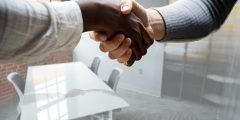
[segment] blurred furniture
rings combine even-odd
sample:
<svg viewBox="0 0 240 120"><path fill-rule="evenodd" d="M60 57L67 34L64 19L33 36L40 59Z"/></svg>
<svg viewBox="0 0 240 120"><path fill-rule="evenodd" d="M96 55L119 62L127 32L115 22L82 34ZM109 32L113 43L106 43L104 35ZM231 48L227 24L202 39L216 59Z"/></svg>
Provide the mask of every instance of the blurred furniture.
<svg viewBox="0 0 240 120"><path fill-rule="evenodd" d="M122 72L123 71L119 68L114 68L109 77L108 81L104 81L106 84L116 92L117 86L121 76ZM101 113L90 116L93 120L102 120L101 118L109 117L109 114L112 114L112 116L111 116L113 120L113 116L114 112L118 112L121 111L121 108L118 109L116 109L112 111L106 112Z"/></svg>
<svg viewBox="0 0 240 120"><path fill-rule="evenodd" d="M12 72L14 73L10 73L7 77L8 80L14 87L15 88L19 98L19 103L17 107L17 112L18 112L17 116L17 120L19 120L21 115L21 113L23 102L24 95L25 81L21 79L21 76L16 72Z"/></svg>
<svg viewBox="0 0 240 120"><path fill-rule="evenodd" d="M108 111L108 117L101 119L108 120L112 120L112 113L111 111L128 106L128 103L120 97L107 85L101 80L85 65L81 62L77 62L75 63L69 63L49 65L29 67L27 77L24 98L21 120L44 120L48 119L52 120L61 119L76 119L101 113Z"/></svg>
<svg viewBox="0 0 240 120"><path fill-rule="evenodd" d="M101 57L100 56L96 56L98 57L95 57L90 67L89 67L97 76L98 74L98 69L101 61Z"/></svg>
<svg viewBox="0 0 240 120"><path fill-rule="evenodd" d="M122 69L118 68L114 68L109 77L108 81L104 81L107 85L108 83L108 86L114 90L116 92L118 84L118 83L123 72ZM118 112L122 111L121 110L121 108L113 110L113 113Z"/></svg>
<svg viewBox="0 0 240 120"><path fill-rule="evenodd" d="M122 73L122 69L118 68L114 68L114 69L111 73L109 77L108 81L106 81L109 87L113 89L115 92L117 90L117 86L120 79Z"/></svg>

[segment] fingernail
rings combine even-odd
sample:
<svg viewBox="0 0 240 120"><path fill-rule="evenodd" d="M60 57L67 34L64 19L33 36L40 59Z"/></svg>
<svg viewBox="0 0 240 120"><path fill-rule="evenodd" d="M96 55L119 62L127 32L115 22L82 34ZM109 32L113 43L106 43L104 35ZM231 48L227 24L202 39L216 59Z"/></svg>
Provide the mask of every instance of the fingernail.
<svg viewBox="0 0 240 120"><path fill-rule="evenodd" d="M123 7L122 5L122 11L126 11L129 10L129 6L128 5L124 5Z"/></svg>

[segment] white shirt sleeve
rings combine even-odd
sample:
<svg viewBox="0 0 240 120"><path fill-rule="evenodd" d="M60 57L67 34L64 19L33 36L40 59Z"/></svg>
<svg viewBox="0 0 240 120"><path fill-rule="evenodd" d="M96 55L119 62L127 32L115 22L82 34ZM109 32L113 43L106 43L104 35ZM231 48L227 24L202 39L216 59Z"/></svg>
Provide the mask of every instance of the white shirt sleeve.
<svg viewBox="0 0 240 120"><path fill-rule="evenodd" d="M81 34L83 30L83 24L82 15L79 7L76 2L72 1L62 2L43 2L31 0L0 0L0 62L7 62L12 61L27 60L31 58L40 57L48 54L49 52L61 49L73 49L77 45L80 40Z"/></svg>

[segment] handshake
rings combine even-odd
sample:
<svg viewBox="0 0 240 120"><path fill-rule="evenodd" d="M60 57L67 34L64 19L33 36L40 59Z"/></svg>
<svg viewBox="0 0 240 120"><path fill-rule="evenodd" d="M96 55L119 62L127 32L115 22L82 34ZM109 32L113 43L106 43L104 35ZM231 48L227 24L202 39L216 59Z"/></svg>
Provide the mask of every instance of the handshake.
<svg viewBox="0 0 240 120"><path fill-rule="evenodd" d="M149 24L150 19L147 13L148 11L138 4L133 0L117 1L119 0L76 0L81 9L84 26L83 27L83 32L94 31L90 33L90 37L95 40L100 42L100 50L104 52L108 52L110 58L119 60L117 62L123 63L128 66L131 66L135 61L139 60L147 53L147 49L153 44L155 36L156 36L154 32L154 27ZM164 33L162 32L160 37L163 38Z"/></svg>

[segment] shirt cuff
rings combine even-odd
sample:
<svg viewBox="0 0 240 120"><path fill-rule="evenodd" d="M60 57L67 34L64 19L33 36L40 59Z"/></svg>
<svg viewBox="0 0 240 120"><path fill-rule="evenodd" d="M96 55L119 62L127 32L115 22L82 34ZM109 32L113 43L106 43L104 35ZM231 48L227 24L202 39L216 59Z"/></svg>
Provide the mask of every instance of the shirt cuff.
<svg viewBox="0 0 240 120"><path fill-rule="evenodd" d="M167 7L155 8L153 8L159 12L159 13L163 18L165 25L165 32L166 30L165 37L160 41L162 42L167 41L172 39L172 37L171 37L173 33L173 29L175 24L178 24L174 22L179 22L176 20L175 19L176 16L174 11L170 8L169 7L168 5Z"/></svg>
<svg viewBox="0 0 240 120"><path fill-rule="evenodd" d="M68 49L74 49L80 40L82 32L83 32L83 23L82 14L78 4L74 1L68 1L64 2L52 2L52 9L55 16L54 18L56 21L56 27L58 28L53 28L57 30L57 34L56 34L58 39L57 46L58 49L60 49L64 48L65 50Z"/></svg>
<svg viewBox="0 0 240 120"><path fill-rule="evenodd" d="M209 12L209 8L204 4L206 3L200 0L191 0L193 1L185 0L179 0L172 4L157 9L161 15L162 15L165 22L166 30L166 35L163 41L183 42L196 40L196 38L201 38L207 35L215 28L214 25L215 25L212 16L211 12Z"/></svg>

